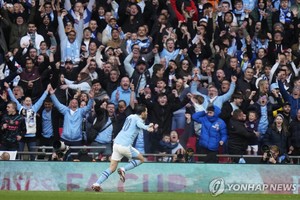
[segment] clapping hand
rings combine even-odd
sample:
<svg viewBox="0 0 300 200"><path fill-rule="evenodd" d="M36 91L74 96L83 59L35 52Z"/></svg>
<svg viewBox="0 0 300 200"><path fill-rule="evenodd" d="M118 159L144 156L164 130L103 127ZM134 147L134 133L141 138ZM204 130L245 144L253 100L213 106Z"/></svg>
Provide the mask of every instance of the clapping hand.
<svg viewBox="0 0 300 200"><path fill-rule="evenodd" d="M51 95L54 94L55 90L52 88L51 84L48 84L47 89L47 90Z"/></svg>

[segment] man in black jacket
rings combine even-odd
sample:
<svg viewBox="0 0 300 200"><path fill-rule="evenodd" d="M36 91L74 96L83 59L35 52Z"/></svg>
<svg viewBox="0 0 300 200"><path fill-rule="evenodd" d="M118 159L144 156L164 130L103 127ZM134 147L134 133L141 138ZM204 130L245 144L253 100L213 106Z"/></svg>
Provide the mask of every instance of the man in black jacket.
<svg viewBox="0 0 300 200"><path fill-rule="evenodd" d="M230 120L228 128L228 153L232 155L245 155L249 139L254 137L258 137L259 133L257 132L249 132L246 128L244 124L246 117L242 110L238 109L236 109L233 113L232 119ZM234 162L238 162L238 158L234 158Z"/></svg>
<svg viewBox="0 0 300 200"><path fill-rule="evenodd" d="M158 148L159 142L164 134L168 134L171 130L172 125L171 127L172 122L173 112L181 108L186 105L189 101L191 96L191 94L187 94L187 97L182 101L181 102L178 96L178 92L175 90L173 90L169 98L166 93L161 93L157 95L157 100L155 100L156 102L152 101L151 98L151 94L147 94L144 98L142 95L142 100L146 105L150 113L150 120L154 123L160 125L157 127L159 127L157 131L153 132L150 136L151 143L153 152L158 151Z"/></svg>
<svg viewBox="0 0 300 200"><path fill-rule="evenodd" d="M243 100L243 95L238 93L234 93L232 96L232 101L230 102L228 101L223 104L221 111L220 118L223 119L227 125L232 115L233 111L237 109L241 109L241 107Z"/></svg>
<svg viewBox="0 0 300 200"><path fill-rule="evenodd" d="M290 124L289 131L291 134L290 139L289 150L293 156L299 156L300 154L300 109L298 109L296 116L296 117ZM293 163L298 163L299 165L299 159L293 159Z"/></svg>

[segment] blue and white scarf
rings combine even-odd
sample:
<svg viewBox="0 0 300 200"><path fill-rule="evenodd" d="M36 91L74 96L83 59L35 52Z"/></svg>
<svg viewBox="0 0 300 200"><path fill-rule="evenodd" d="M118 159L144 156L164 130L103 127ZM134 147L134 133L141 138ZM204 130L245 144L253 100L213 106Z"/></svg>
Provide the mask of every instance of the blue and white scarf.
<svg viewBox="0 0 300 200"><path fill-rule="evenodd" d="M238 25L241 25L243 22L245 18L246 12L245 14L244 9L240 10L236 10L236 8L233 12L237 19L238 23Z"/></svg>
<svg viewBox="0 0 300 200"><path fill-rule="evenodd" d="M279 21L284 24L288 24L292 23L292 14L290 10L291 9L284 9L280 8L280 12Z"/></svg>
<svg viewBox="0 0 300 200"><path fill-rule="evenodd" d="M80 57L80 47L78 43L77 39L72 43L71 44L69 40L66 41L66 45L64 49L64 60L65 58L64 62L66 59L70 59L74 62L78 61L78 60Z"/></svg>

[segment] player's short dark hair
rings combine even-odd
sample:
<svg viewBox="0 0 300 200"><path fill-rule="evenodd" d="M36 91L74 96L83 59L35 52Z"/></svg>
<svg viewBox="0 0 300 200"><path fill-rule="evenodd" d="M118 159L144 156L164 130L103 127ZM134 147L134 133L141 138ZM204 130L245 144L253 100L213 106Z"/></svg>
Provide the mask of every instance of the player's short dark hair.
<svg viewBox="0 0 300 200"><path fill-rule="evenodd" d="M146 111L146 106L142 104L138 104L137 106L136 104L134 111L135 109L135 114L139 115Z"/></svg>
<svg viewBox="0 0 300 200"><path fill-rule="evenodd" d="M11 101L7 103L10 104L11 104L16 111L17 108L17 104L15 102Z"/></svg>

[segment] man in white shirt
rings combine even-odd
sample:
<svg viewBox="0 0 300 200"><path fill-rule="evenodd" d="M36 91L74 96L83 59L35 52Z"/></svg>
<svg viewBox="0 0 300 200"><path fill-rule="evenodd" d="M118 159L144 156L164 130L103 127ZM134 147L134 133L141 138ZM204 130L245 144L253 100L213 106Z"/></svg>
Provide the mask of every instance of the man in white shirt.
<svg viewBox="0 0 300 200"><path fill-rule="evenodd" d="M40 48L40 44L43 40L44 42L44 37L36 32L37 29L35 24L31 22L29 22L27 28L27 34L21 38L20 42L20 46L27 49L30 45L30 44L35 48L39 50Z"/></svg>

